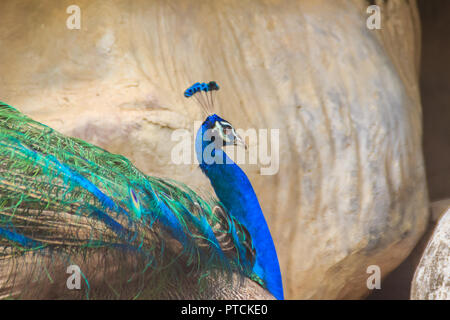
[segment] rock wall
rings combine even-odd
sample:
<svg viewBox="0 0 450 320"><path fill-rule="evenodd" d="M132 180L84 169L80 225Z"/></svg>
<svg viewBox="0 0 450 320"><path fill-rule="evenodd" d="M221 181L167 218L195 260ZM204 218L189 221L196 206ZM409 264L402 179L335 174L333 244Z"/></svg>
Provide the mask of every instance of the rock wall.
<svg viewBox="0 0 450 320"><path fill-rule="evenodd" d="M150 174L178 179L205 192L212 192L208 182L196 165L175 165L169 157L176 142L170 140L173 130L182 128L192 130L194 120L203 120L198 107L181 95L185 88L195 81L216 80L222 86L217 97L217 113L239 128L280 129L280 157L278 174L260 176L261 165L243 165L254 186L271 229L280 259L287 298L359 298L366 294L367 267L375 263L385 276L407 256L425 228L428 215L427 195L421 144L421 108L417 82L420 44L420 27L415 3L411 1L388 1L382 8L382 30L370 30L366 28L368 2L360 0L348 1L305 0L301 1L191 1L98 1L76 0L81 10L81 30L68 30L66 9L73 1L45 1L3 0L0 4L0 47L8 50L0 50L0 100L15 106L28 115L68 135L76 136L128 157L141 169Z"/></svg>
<svg viewBox="0 0 450 320"><path fill-rule="evenodd" d="M373 289L367 299L372 300L409 300L411 297L411 287L413 278L419 264L427 246L434 232L440 218L447 210L450 206L450 199L444 199L446 200L437 201L430 203L430 211L429 222L425 232L419 241L406 259L382 281L380 289Z"/></svg>

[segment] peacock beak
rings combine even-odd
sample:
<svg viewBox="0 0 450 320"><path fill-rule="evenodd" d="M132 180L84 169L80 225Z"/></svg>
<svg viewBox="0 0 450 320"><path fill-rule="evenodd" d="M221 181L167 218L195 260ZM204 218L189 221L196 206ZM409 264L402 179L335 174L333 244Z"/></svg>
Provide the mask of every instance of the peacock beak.
<svg viewBox="0 0 450 320"><path fill-rule="evenodd" d="M234 145L239 146L243 146L246 151L248 148L247 144L246 144L244 139L236 133L235 135L234 144Z"/></svg>

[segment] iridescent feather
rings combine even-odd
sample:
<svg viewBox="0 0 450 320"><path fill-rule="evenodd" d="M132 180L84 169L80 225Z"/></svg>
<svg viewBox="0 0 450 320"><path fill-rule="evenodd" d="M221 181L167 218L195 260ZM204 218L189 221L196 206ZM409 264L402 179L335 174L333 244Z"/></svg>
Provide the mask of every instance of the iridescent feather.
<svg viewBox="0 0 450 320"><path fill-rule="evenodd" d="M0 297L38 297L54 294L56 298L169 298L178 296L176 290L187 282L196 284L192 294L202 289L202 281L206 276L239 274L261 282L252 271L254 256L253 244L247 231L234 217L228 214L217 200L202 198L185 185L175 181L145 175L122 156L113 154L79 139L67 137L50 128L27 117L8 105L0 102ZM66 286L68 265L79 265L83 275L83 290L68 290ZM44 282L47 292L42 293Z"/></svg>

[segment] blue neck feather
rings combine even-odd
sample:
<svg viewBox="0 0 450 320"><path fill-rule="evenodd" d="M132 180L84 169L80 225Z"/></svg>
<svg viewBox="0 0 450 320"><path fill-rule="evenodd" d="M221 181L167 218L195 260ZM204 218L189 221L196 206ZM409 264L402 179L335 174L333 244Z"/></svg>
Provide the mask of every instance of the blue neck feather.
<svg viewBox="0 0 450 320"><path fill-rule="evenodd" d="M195 145L197 157L200 163L200 167L204 173L209 179L215 191L216 195L229 212L241 222L247 229L251 235L256 253L256 261L252 270L264 281L268 290L278 299L284 299L283 293L282 280L277 256L274 244L256 195L249 180L241 168L232 161L221 148L213 148L212 153L216 159L222 159L222 162L217 161L207 165L203 159L203 152L212 141L204 141L203 134L208 128L208 119L198 131Z"/></svg>

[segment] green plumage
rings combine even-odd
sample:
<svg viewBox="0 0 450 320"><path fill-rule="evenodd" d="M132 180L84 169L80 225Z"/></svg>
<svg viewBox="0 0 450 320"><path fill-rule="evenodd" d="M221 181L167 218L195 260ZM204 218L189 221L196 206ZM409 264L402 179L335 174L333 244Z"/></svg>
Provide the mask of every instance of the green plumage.
<svg viewBox="0 0 450 320"><path fill-rule="evenodd" d="M251 240L243 226L224 211L216 200L202 198L186 186L175 181L147 176L140 171L123 156L113 154L79 139L67 137L44 125L30 119L11 107L0 102L0 226L4 233L0 237L0 297L27 297L34 290L38 296L43 283L51 283L47 287L55 292L55 297L118 298L170 298L184 295L176 292L187 286L193 292L202 291L202 279L215 274L228 275L237 273L258 281L251 271L254 260ZM80 266L83 276L82 290L70 290L66 288L67 267L73 264Z"/></svg>

